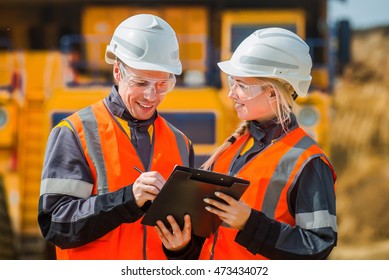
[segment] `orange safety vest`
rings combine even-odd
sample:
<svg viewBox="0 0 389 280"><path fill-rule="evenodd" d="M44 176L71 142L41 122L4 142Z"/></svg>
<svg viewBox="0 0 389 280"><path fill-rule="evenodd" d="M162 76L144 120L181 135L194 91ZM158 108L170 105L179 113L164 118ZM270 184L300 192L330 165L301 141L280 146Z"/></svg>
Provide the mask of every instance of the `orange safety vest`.
<svg viewBox="0 0 389 280"><path fill-rule="evenodd" d="M296 221L289 211L288 206L288 191L295 182L305 164L311 159L315 157L320 157L331 168L335 181L335 173L330 163L322 151L316 143L305 131L300 128L296 128L270 145L247 163L235 176L251 181L249 187L244 194L241 199L253 209L261 211L269 218L294 226ZM200 259L236 259L240 260L251 259L267 259L263 256L258 254L254 255L245 248L234 241L239 230L228 227L226 224L222 224L214 235L206 239L200 255ZM219 157L214 166L214 171L218 172L227 173L236 155L238 155L251 135L247 134L239 139L224 152Z"/></svg>
<svg viewBox="0 0 389 280"><path fill-rule="evenodd" d="M92 176L94 180L93 195L116 191L135 182L140 175L133 167L142 168L143 165L129 138L106 107L102 100L70 116L68 120L78 134L87 161L91 169ZM68 249L56 248L57 259L166 259L162 246L162 242L152 227L142 225L139 220L135 222L123 224L97 240L76 248ZM157 170L166 180L176 164L189 165L189 141L180 131L173 127L159 115L154 122L154 139L150 170Z"/></svg>

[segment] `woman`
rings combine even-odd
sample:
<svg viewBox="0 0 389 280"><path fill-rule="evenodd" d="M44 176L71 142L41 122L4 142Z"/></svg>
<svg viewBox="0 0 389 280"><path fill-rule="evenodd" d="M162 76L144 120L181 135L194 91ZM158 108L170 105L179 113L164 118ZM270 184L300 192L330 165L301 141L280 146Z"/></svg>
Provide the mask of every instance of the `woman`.
<svg viewBox="0 0 389 280"><path fill-rule="evenodd" d="M175 251L167 254L170 259L190 258L215 259L325 259L337 243L337 233L335 195L335 183L336 177L333 167L320 147L305 131L300 128L292 111L295 97L306 95L311 81L310 73L312 65L308 47L304 41L295 34L282 28L268 28L258 30L245 39L238 47L230 60L218 64L222 71L227 74L230 90L228 97L234 101L237 114L244 122L223 145L203 164L203 168L250 180L250 186L239 201L222 193L214 193L222 202L210 198L204 199L208 211L218 216L223 222L215 234L204 241L197 237L188 238L190 220L186 223L182 232L175 220L170 222L173 231L169 231L160 221L155 228L166 249Z"/></svg>
<svg viewBox="0 0 389 280"><path fill-rule="evenodd" d="M228 97L235 102L235 110L243 123L223 145L204 163L203 168L225 173L250 180L250 185L240 201L221 193L215 193L224 203L211 199L205 199L208 211L219 216L223 223L216 233L205 241L199 259L324 259L329 255L337 241L337 232L335 198L335 184L336 176L332 166L325 154L311 137L300 128L292 111L295 97L306 95L311 81L310 73L312 64L307 44L293 32L280 28L266 28L258 30L245 39L238 47L230 60L218 64L221 70L227 74L230 90Z"/></svg>

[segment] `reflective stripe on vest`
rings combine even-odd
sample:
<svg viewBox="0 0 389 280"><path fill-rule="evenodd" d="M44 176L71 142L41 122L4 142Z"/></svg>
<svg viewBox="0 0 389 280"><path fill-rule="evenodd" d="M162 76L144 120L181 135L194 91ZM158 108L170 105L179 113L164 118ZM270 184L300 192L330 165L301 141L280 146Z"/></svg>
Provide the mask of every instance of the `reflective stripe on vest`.
<svg viewBox="0 0 389 280"><path fill-rule="evenodd" d="M90 154L91 159L94 165L97 172L97 186L98 194L103 194L108 192L107 174L106 171L104 159L98 132L98 125L95 117L91 107L87 107L81 110L80 110L79 114L84 132L85 133L86 147Z"/></svg>
<svg viewBox="0 0 389 280"><path fill-rule="evenodd" d="M288 191L295 183L305 165L314 157L321 157L329 166L333 172L335 179L335 175L331 165L323 152L312 138L304 131L300 128L296 128L283 137L269 146L258 154L239 170L236 176L245 179L250 180L250 186L244 194L241 199L252 208L264 212L269 218L295 226L295 219L291 214L288 207ZM234 241L238 230L224 226L224 223L218 230L216 234L205 241L202 251L199 259L264 259L266 258L258 254L254 255ZM239 139L222 154L216 162L214 168L216 172L228 173L231 168L233 160L240 151L248 139L250 135L245 135Z"/></svg>
<svg viewBox="0 0 389 280"><path fill-rule="evenodd" d="M169 127L174 133L175 134L178 148L180 151L182 161L184 166L189 166L189 145L188 141L179 130L168 122L166 122Z"/></svg>
<svg viewBox="0 0 389 280"><path fill-rule="evenodd" d="M310 137L305 136L294 146L281 158L277 167L269 183L272 187L266 189L265 197L264 197L261 211L269 218L274 219L275 213L276 208L280 198L282 192L285 186L285 182L287 182L290 177L293 170L296 165L298 159L304 151L310 147L315 144ZM298 177L296 176L294 180Z"/></svg>
<svg viewBox="0 0 389 280"><path fill-rule="evenodd" d="M78 135L80 143L89 166L95 183L91 192L96 195L115 191L134 183L140 174L133 167L142 167L142 164L129 138L116 121L102 101L101 101L74 114L67 119ZM140 219L136 222L123 224L99 239L77 248L65 250L57 249L57 259L167 259L162 249L162 243L152 227L146 227L141 224ZM189 156L189 141L179 130L175 129L159 115L154 122L154 138L152 146L152 156L150 164L150 170L157 170L166 180L176 164L188 166Z"/></svg>

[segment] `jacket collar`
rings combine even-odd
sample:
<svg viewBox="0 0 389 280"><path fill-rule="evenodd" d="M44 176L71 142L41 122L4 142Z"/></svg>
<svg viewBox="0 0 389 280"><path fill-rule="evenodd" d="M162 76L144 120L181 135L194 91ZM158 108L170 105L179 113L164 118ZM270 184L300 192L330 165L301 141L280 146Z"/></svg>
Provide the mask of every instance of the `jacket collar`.
<svg viewBox="0 0 389 280"><path fill-rule="evenodd" d="M249 126L251 136L253 137L255 141L261 142L267 145L271 143L274 140L282 136L285 132L282 127L278 122L277 118L267 121L262 122L252 121L250 123L250 128ZM291 112L291 117L289 122L287 126L288 131L292 130L298 126L296 116Z"/></svg>
<svg viewBox="0 0 389 280"><path fill-rule="evenodd" d="M117 86L115 84L112 88L111 93L106 98L106 103L113 115L122 119L128 122L129 127L143 128L147 128L146 129L154 122L158 115L157 110L154 114L150 119L146 120L139 120L133 117L128 110L118 92Z"/></svg>

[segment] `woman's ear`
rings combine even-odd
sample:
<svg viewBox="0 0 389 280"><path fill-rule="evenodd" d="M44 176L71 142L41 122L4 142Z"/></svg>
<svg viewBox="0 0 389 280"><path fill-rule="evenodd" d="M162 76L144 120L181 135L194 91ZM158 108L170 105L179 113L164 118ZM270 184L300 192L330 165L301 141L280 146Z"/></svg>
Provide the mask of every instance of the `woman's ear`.
<svg viewBox="0 0 389 280"><path fill-rule="evenodd" d="M275 92L274 88L271 88L269 93L268 100L268 101L272 103L273 102L277 100L276 92Z"/></svg>

